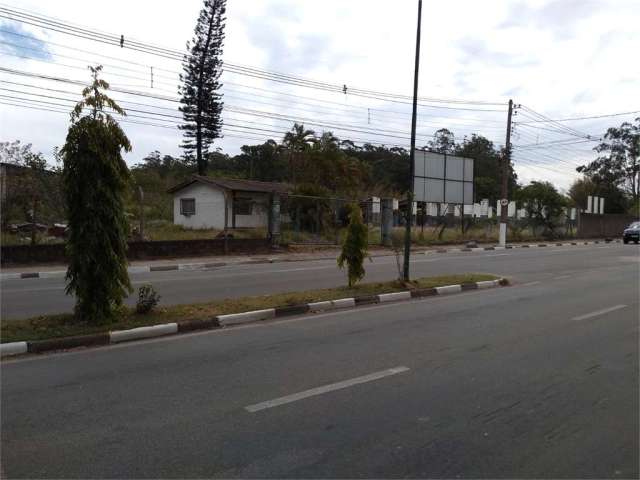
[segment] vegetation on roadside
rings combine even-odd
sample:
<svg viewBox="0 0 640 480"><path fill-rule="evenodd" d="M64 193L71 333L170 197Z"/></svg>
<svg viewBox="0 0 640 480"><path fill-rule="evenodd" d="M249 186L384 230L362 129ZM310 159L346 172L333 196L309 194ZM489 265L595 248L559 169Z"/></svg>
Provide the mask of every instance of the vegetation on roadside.
<svg viewBox="0 0 640 480"><path fill-rule="evenodd" d="M137 314L134 308L121 308L114 322L107 327L87 322L77 322L71 314L50 315L21 320L11 320L3 319L1 327L1 342L28 341L105 332L111 330L119 330L164 323L213 318L217 315L227 314L321 301L364 295L380 294L406 290L410 288L425 288L497 279L496 275L472 273L466 274L420 278L412 281L409 288L405 283L398 281L371 283L363 283L355 286L284 293L270 295L221 300L205 303L159 307L147 314Z"/></svg>
<svg viewBox="0 0 640 480"><path fill-rule="evenodd" d="M341 252L337 260L339 268L344 269L345 264L347 268L348 286L352 287L357 283L364 278L365 274L364 264L364 260L367 256L368 238L368 228L363 222L362 217L362 213L358 205L354 204L350 206L349 221Z"/></svg>
<svg viewBox="0 0 640 480"><path fill-rule="evenodd" d="M75 315L77 319L88 319L95 324L104 324L113 321L125 297L132 289L127 270L127 246L128 224L124 207L124 197L130 177L128 168L122 156L122 151L131 151L131 145L123 130L108 111L121 115L126 114L113 100L102 92L109 89L109 84L98 77L102 67L89 67L94 81L82 91L83 98L73 109L65 145L61 150L63 161L62 184L69 222L66 247L69 264L66 277L67 281L66 293L76 295Z"/></svg>

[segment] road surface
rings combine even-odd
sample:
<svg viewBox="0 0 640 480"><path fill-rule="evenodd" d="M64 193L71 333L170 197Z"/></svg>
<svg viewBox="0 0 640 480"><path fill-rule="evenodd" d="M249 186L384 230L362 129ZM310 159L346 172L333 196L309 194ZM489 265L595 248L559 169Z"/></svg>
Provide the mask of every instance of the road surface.
<svg viewBox="0 0 640 480"><path fill-rule="evenodd" d="M455 264L461 271L482 270L513 275L518 283L512 287L320 314L243 327L4 361L2 367L2 467L7 478L253 478L435 477L444 478L638 478L639 399L638 362L638 249L612 246L607 249L566 249L565 253L509 251L510 257L469 256ZM441 260L415 267L421 273L445 273L448 262ZM262 282L286 276L300 283L309 277L296 272L259 275ZM330 271L307 272L325 286L332 279ZM219 288L230 279L217 272L208 279ZM295 268L269 265L252 267L252 272Z"/></svg>
<svg viewBox="0 0 640 480"><path fill-rule="evenodd" d="M131 275L134 288L150 282L162 297L161 304L167 305L185 303L204 302L217 299L285 292L308 289L328 288L347 283L345 273L337 269L335 260L323 260L285 263L238 265L218 268L207 271L171 271L136 274ZM411 273L413 277L467 272L490 273L516 277L520 282L542 281L555 276L569 275L591 269L606 267L619 262L621 258L632 258L639 253L637 245L603 244L599 245L534 248L443 254L414 254ZM0 313L3 319L25 318L43 314L71 312L74 304L74 298L64 294L64 280L60 278L27 279L5 280L1 282L2 294ZM366 262L366 281L382 281L391 280L398 277L395 257L376 257L372 263ZM127 302L131 305L135 303L135 294Z"/></svg>

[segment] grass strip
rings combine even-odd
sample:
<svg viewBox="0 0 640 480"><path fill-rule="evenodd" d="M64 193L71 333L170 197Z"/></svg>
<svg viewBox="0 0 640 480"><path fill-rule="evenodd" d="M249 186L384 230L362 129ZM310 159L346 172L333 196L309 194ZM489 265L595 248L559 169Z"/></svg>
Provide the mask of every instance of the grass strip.
<svg viewBox="0 0 640 480"><path fill-rule="evenodd" d="M46 339L93 334L172 322L188 322L208 320L220 315L331 300L359 296L368 296L407 290L428 288L456 284L460 284L497 279L496 275L471 273L465 274L419 278L408 284L398 281L359 284L352 288L342 287L229 299L218 300L205 303L177 305L156 308L150 313L142 315L136 314L132 309L124 308L118 319L113 323L106 325L95 325L75 319L72 314L47 315L17 320L3 320L1 327L1 343Z"/></svg>

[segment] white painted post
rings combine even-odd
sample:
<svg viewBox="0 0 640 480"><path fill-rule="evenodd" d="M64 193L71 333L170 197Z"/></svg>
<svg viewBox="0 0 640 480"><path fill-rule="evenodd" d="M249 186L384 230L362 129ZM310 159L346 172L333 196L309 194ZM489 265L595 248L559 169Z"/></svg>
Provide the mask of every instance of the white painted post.
<svg viewBox="0 0 640 480"><path fill-rule="evenodd" d="M507 227L506 223L500 223L499 242L500 246L505 246L506 244L506 235Z"/></svg>
<svg viewBox="0 0 640 480"><path fill-rule="evenodd" d="M587 204L586 213L592 213L593 196L588 196L587 199Z"/></svg>
<svg viewBox="0 0 640 480"><path fill-rule="evenodd" d="M605 199L602 197L600 197L600 201L599 204L600 208L599 209L599 213L603 215L605 213L604 210L604 205Z"/></svg>

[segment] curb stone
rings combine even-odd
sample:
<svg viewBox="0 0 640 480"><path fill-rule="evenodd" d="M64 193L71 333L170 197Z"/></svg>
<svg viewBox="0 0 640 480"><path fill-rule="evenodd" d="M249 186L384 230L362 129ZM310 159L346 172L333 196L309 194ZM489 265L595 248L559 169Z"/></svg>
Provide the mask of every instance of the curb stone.
<svg viewBox="0 0 640 480"><path fill-rule="evenodd" d="M360 305L409 300L415 298L458 293L470 290L491 288L509 285L505 278L495 280L428 288L374 295L369 295L296 305L286 305L268 309L216 316L209 319L193 320L133 328L128 330L114 331L96 334L31 341L23 341L0 344L0 356L5 357L31 353L37 353L81 347L104 345L201 330L205 330L278 318L306 313L355 308Z"/></svg>
<svg viewBox="0 0 640 480"><path fill-rule="evenodd" d="M272 258L264 259L257 259L234 263L221 262L180 264L131 266L127 269L130 274L144 273L164 271L197 271L208 270L227 266L280 263L290 262L335 260L335 256L327 257L301 259L284 259L280 260ZM549 244L535 244L507 245L504 247L500 246L455 248L447 249L440 248L435 250L427 250L423 252L425 255L437 253L472 252L507 249L524 248L547 247ZM56 271L12 273L0 273L0 280L30 279L39 278L63 278L66 274L66 270L60 270ZM561 243L555 243L556 246L574 246L605 243L622 243L618 238L608 242L596 240L596 241ZM373 255L373 257L384 257L391 256L394 254L384 254L380 255Z"/></svg>
<svg viewBox="0 0 640 480"><path fill-rule="evenodd" d="M411 291L400 291L402 292L397 292L382 294L377 295L378 302L381 303L410 299L411 297Z"/></svg>
<svg viewBox="0 0 640 480"><path fill-rule="evenodd" d="M275 318L275 308L269 308L271 309L266 309L233 314L221 315L217 317L221 326L225 326L245 323L250 322L270 319Z"/></svg>

